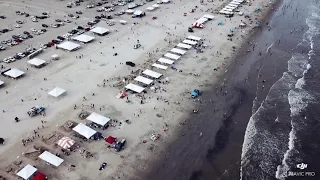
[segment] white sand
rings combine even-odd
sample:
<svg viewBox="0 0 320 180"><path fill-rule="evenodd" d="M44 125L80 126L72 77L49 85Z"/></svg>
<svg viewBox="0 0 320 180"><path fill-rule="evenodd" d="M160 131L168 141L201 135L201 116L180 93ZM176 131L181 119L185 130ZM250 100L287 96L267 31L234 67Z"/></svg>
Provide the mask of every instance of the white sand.
<svg viewBox="0 0 320 180"><path fill-rule="evenodd" d="M141 19L132 19L129 14L118 17L114 16L116 20L123 19L129 22L126 26L118 23L114 26L108 27L105 22L100 22L98 26L106 27L112 30L111 34L103 37L95 36L96 40L92 43L82 45L80 50L73 52L66 52L52 48L46 49L44 53L36 57L49 61L52 54L59 54L62 58L57 61L52 61L46 66L40 69L29 67L26 62L26 58L7 65L5 67L18 68L26 72L26 76L17 80L13 80L0 76L0 80L5 82L6 86L0 89L1 96L0 107L5 113L0 112L0 137L5 138L7 144L0 146L1 158L0 174L6 177L14 177L13 173L5 173L3 169L18 157L25 163L35 165L51 179L105 179L112 176L121 177L134 176L133 172L138 169L142 170L146 168L148 160L152 159L161 148L151 152L147 148L152 144L149 138L153 132L161 135L161 139L153 144L168 143L174 132L186 115L194 108L190 96L191 91L196 88L203 90L210 87L226 69L233 55L232 46L239 48L244 34L238 28L232 42L227 40L227 35L233 27L238 27L241 20L245 20L243 16L235 15L231 21L220 15L215 14L216 18L206 23L204 29L195 29L195 33L191 34L207 39L203 42L209 46L200 55L192 48L173 66L184 72L178 72L171 69L163 70L153 69L170 78L170 83L165 85L155 83L166 90L155 93L148 88L145 103L141 106L140 99L129 94L129 98L132 103L126 103L124 99L119 99L115 97L119 92L119 88L109 87L115 80L110 80L105 87L97 87L97 83L102 85L104 79L111 79L117 76L123 77L129 75L132 70L150 68L152 63L190 34L186 32L188 26L203 15L213 13L204 11L211 7L216 10L222 2L208 3L200 6L199 1L187 0L169 4L162 4L159 9L153 12L147 12L147 16ZM52 145L46 145L38 138L24 148L20 140L33 136L33 130L40 132L40 136L45 136L55 131L71 137L70 133L62 131L59 127L68 120L85 123L77 117L81 110L92 111L123 122L121 126L112 127L100 132L105 136L112 135L119 138L127 138L127 143L123 151L117 153L112 149L108 149L106 142L102 141L87 143L73 137L83 147L94 154L95 158L87 159L82 158L78 152L74 152L69 156L63 156L65 162L58 168L52 168L40 160L34 161L21 155L22 152L33 144L45 146L52 153L62 152ZM90 20L97 14L96 9L84 9L85 2L76 8L69 9L65 8L66 1L44 1L36 0L28 1L28 5L16 0L11 1L2 1L0 7L5 9L7 19L2 21L8 25L14 25L14 21L24 19L28 20L21 29L17 29L1 36L2 38L34 28L40 28L42 23L50 24L57 18L63 19L68 10L73 13L80 9L83 13L77 23L82 24ZM22 50L29 45L37 46L65 33L76 25L72 23L56 29L51 28L44 34L36 37L1 53L2 59ZM14 15L15 10L39 13L50 10L50 18L36 23L30 22L30 18ZM46 116L28 117L27 112L34 105L41 105L47 108ZM67 90L67 94L59 98L50 97L47 93L57 86ZM242 5L249 12L253 12L254 7L264 7L267 2L255 0L252 6ZM134 68L120 64L130 60L138 65ZM104 171L97 171L102 162L107 162L108 166ZM144 48L132 49L138 38ZM76 169L73 173L66 170L72 164L76 165ZM259 17L268 10L266 6L263 12L254 13L255 17ZM41 125L41 119L48 122L44 124L45 129L37 130ZM144 10L155 2L151 2L137 9ZM164 123L168 124L168 132L163 132ZM218 27L219 20L223 20L226 24ZM13 121L16 116L22 120L18 123ZM193 13L188 13L197 5L198 9ZM116 7L117 12L128 6ZM253 25L243 30L248 33ZM74 58L81 54L85 57L79 59ZM218 72L212 70L217 67L222 67ZM131 120L131 124L123 123L127 119ZM91 103L95 103L95 109L90 108ZM200 76L189 75L189 73L200 74ZM148 59L148 53L152 53L152 57ZM153 15L159 18L152 21ZM188 12L187 16L183 16L183 12ZM171 44L163 40L170 39ZM155 114L162 114L161 119ZM73 110L75 103L78 108ZM165 32L169 32L175 35L169 35ZM81 100L85 96L87 101ZM180 102L179 106L173 102ZM139 22L138 26L132 23ZM119 55L113 56L116 51ZM159 102L155 99L160 96ZM148 142L143 144L143 139ZM163 101L168 99L169 103ZM159 52L155 52L158 47ZM42 80L47 77L47 81Z"/></svg>

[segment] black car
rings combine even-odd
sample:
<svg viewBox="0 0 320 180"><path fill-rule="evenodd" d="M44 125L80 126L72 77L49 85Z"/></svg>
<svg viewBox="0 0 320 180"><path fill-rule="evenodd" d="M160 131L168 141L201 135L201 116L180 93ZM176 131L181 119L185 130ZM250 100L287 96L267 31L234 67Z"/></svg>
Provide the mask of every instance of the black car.
<svg viewBox="0 0 320 180"><path fill-rule="evenodd" d="M82 12L80 11L76 11L76 14L82 14Z"/></svg>
<svg viewBox="0 0 320 180"><path fill-rule="evenodd" d="M50 27L48 25L44 24L42 24L42 27L46 28Z"/></svg>
<svg viewBox="0 0 320 180"><path fill-rule="evenodd" d="M57 36L57 39L59 39L63 41L64 39L65 41L65 38L61 36Z"/></svg>
<svg viewBox="0 0 320 180"><path fill-rule="evenodd" d="M61 42L57 40L52 40L53 43L58 44Z"/></svg>
<svg viewBox="0 0 320 180"><path fill-rule="evenodd" d="M29 34L26 36L29 38L33 38L33 36Z"/></svg>
<svg viewBox="0 0 320 180"><path fill-rule="evenodd" d="M57 22L63 22L59 19L54 20Z"/></svg>
<svg viewBox="0 0 320 180"><path fill-rule="evenodd" d="M41 29L42 32L46 32L48 30L44 29Z"/></svg>
<svg viewBox="0 0 320 180"><path fill-rule="evenodd" d="M125 139L121 139L123 140L116 142L115 147L114 146L115 151L119 152L119 150L120 152L125 144L126 140Z"/></svg>
<svg viewBox="0 0 320 180"><path fill-rule="evenodd" d="M31 34L29 32L25 31L24 30L23 34Z"/></svg>
<svg viewBox="0 0 320 180"><path fill-rule="evenodd" d="M96 4L96 6L101 6L103 4L99 2L99 3Z"/></svg>
<svg viewBox="0 0 320 180"><path fill-rule="evenodd" d="M16 21L16 23L20 24L24 24L23 23L22 21Z"/></svg>
<svg viewBox="0 0 320 180"><path fill-rule="evenodd" d="M24 15L27 17L29 17L31 15L27 13L27 14Z"/></svg>
<svg viewBox="0 0 320 180"><path fill-rule="evenodd" d="M6 16L0 16L1 19L6 19Z"/></svg>
<svg viewBox="0 0 320 180"><path fill-rule="evenodd" d="M86 23L91 26L93 26L95 24L91 22Z"/></svg>
<svg viewBox="0 0 320 180"><path fill-rule="evenodd" d="M109 19L113 19L114 18L110 15L109 15L105 18Z"/></svg>
<svg viewBox="0 0 320 180"><path fill-rule="evenodd" d="M21 58L21 56L17 55L15 55L12 57L18 60L22 59Z"/></svg>
<svg viewBox="0 0 320 180"><path fill-rule="evenodd" d="M81 26L78 26L77 29L81 30L85 29Z"/></svg>
<svg viewBox="0 0 320 180"><path fill-rule="evenodd" d="M101 17L99 16L95 16L95 19L101 19Z"/></svg>
<svg viewBox="0 0 320 180"><path fill-rule="evenodd" d="M12 38L15 39L19 39L19 36L13 35L12 34Z"/></svg>
<svg viewBox="0 0 320 180"><path fill-rule="evenodd" d="M126 61L126 65L133 67L135 67L135 63L134 63L130 61Z"/></svg>
<svg viewBox="0 0 320 180"><path fill-rule="evenodd" d="M43 12L42 15L48 15L47 12Z"/></svg>
<svg viewBox="0 0 320 180"><path fill-rule="evenodd" d="M96 19L92 21L95 23L99 23L101 21L97 19Z"/></svg>

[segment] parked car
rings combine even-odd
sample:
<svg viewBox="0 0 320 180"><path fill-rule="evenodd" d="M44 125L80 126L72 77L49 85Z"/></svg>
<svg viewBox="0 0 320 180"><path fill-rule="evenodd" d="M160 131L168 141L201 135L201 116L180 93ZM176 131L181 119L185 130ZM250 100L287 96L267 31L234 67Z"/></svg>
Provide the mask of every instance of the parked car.
<svg viewBox="0 0 320 180"><path fill-rule="evenodd" d="M42 24L42 27L46 28L50 27L48 25L44 24Z"/></svg>
<svg viewBox="0 0 320 180"><path fill-rule="evenodd" d="M125 145L126 140L125 139L121 139L121 141L116 142L116 143L114 148L116 152L117 151L118 152L122 150L124 145Z"/></svg>
<svg viewBox="0 0 320 180"><path fill-rule="evenodd" d="M16 23L20 24L24 24L23 23L22 21L16 21Z"/></svg>
<svg viewBox="0 0 320 180"><path fill-rule="evenodd" d="M6 19L6 16L1 15L0 18L2 19Z"/></svg>
<svg viewBox="0 0 320 180"><path fill-rule="evenodd" d="M82 11L76 11L76 14L82 14Z"/></svg>

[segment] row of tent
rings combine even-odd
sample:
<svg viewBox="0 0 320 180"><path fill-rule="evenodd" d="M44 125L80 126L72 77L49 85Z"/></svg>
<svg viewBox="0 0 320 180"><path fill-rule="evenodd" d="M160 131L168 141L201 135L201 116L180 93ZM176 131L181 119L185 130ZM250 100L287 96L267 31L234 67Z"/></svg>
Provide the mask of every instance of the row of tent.
<svg viewBox="0 0 320 180"><path fill-rule="evenodd" d="M176 47L172 49L164 55L164 57L159 58L157 62L160 62L152 64L153 67L164 70L168 69L168 65L172 65L176 61L180 59L182 55L184 55L187 51L185 50L188 50L192 48L192 46L196 45L201 39L200 37L193 36L189 36L182 42L176 45ZM139 76L133 80L142 83L146 85L150 85L154 80L153 79L159 79L162 75L163 74L147 69L142 72L143 75L147 76L148 77ZM131 83L130 83L124 88L138 93L144 92L145 88L135 84ZM150 79L146 77L154 78Z"/></svg>
<svg viewBox="0 0 320 180"><path fill-rule="evenodd" d="M238 6L242 4L245 0L234 0L227 5L220 11L218 12L221 14L229 15L233 15L234 14L234 10L238 8Z"/></svg>
<svg viewBox="0 0 320 180"><path fill-rule="evenodd" d="M62 43L57 45L57 48L62 49L69 51L73 51L79 49L80 47L80 45L76 43L70 41L66 41ZM77 36L71 39L84 43L88 43L94 40L95 38L95 37L84 34L82 34ZM107 34L111 31L110 30L102 27L96 27L90 30L90 31L94 33L102 36Z"/></svg>
<svg viewBox="0 0 320 180"><path fill-rule="evenodd" d="M200 18L195 21L192 25L192 27L203 28L205 23L210 20L214 19L214 16L212 15L206 14L204 15Z"/></svg>

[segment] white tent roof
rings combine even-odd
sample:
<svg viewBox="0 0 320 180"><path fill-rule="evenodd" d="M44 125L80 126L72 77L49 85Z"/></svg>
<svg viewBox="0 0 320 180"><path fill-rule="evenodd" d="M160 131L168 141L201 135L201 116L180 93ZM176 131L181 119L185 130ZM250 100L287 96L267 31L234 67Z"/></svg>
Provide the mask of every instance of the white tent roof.
<svg viewBox="0 0 320 180"><path fill-rule="evenodd" d="M103 126L107 124L110 120L110 119L106 117L101 115L94 112L90 114L91 115L86 118L86 119L95 123Z"/></svg>
<svg viewBox="0 0 320 180"><path fill-rule="evenodd" d="M91 41L95 39L94 37L84 34L81 34L81 35L74 37L73 40L75 40L86 43Z"/></svg>
<svg viewBox="0 0 320 180"><path fill-rule="evenodd" d="M166 70L168 67L160 64L155 63L153 64L152 65L152 66L160 69Z"/></svg>
<svg viewBox="0 0 320 180"><path fill-rule="evenodd" d="M146 69L146 70L142 72L144 74L154 78L158 78L162 76L162 74L156 72L148 69Z"/></svg>
<svg viewBox="0 0 320 180"><path fill-rule="evenodd" d="M186 49L189 49L193 47L187 44L181 43L180 43L176 46L178 47Z"/></svg>
<svg viewBox="0 0 320 180"><path fill-rule="evenodd" d="M193 36L191 35L186 38L191 40L198 41L202 39L199 37Z"/></svg>
<svg viewBox="0 0 320 180"><path fill-rule="evenodd" d="M169 3L171 1L169 0L162 0L163 3Z"/></svg>
<svg viewBox="0 0 320 180"><path fill-rule="evenodd" d="M66 137L63 137L59 140L58 140L57 144L61 147L65 149L72 147L75 143L75 142L74 140L70 138L65 136Z"/></svg>
<svg viewBox="0 0 320 180"><path fill-rule="evenodd" d="M149 7L145 9L149 10L147 11L152 11L156 9L153 7Z"/></svg>
<svg viewBox="0 0 320 180"><path fill-rule="evenodd" d="M241 3L233 1L228 4L240 5Z"/></svg>
<svg viewBox="0 0 320 180"><path fill-rule="evenodd" d="M34 167L28 164L15 175L17 175L26 180L31 176L37 171L37 168Z"/></svg>
<svg viewBox="0 0 320 180"><path fill-rule="evenodd" d="M105 28L101 27L96 27L90 30L90 31L95 33L98 34L102 35L109 32L109 30Z"/></svg>
<svg viewBox="0 0 320 180"><path fill-rule="evenodd" d="M145 88L142 87L131 83L129 84L124 88L131 90L135 92L140 93L143 91L144 91Z"/></svg>
<svg viewBox="0 0 320 180"><path fill-rule="evenodd" d="M214 16L209 14L206 14L201 17L211 20L214 19Z"/></svg>
<svg viewBox="0 0 320 180"><path fill-rule="evenodd" d="M57 87L55 88L48 93L50 95L56 97L58 97L67 91L61 88Z"/></svg>
<svg viewBox="0 0 320 180"><path fill-rule="evenodd" d="M218 12L221 14L233 14L233 12L232 11L222 10Z"/></svg>
<svg viewBox="0 0 320 180"><path fill-rule="evenodd" d="M150 85L153 81L153 80L146 78L142 76L139 76L137 77L133 80L141 82L147 85Z"/></svg>
<svg viewBox="0 0 320 180"><path fill-rule="evenodd" d="M96 132L96 131L81 123L80 123L75 127L72 129L81 135L87 138L88 139L93 136Z"/></svg>
<svg viewBox="0 0 320 180"><path fill-rule="evenodd" d="M166 53L164 56L166 57L174 60L178 60L181 56L176 55L171 53Z"/></svg>
<svg viewBox="0 0 320 180"><path fill-rule="evenodd" d="M225 8L234 10L236 7L228 6L229 5L225 6Z"/></svg>
<svg viewBox="0 0 320 180"><path fill-rule="evenodd" d="M239 6L231 3L227 5L231 7L236 7L237 8Z"/></svg>
<svg viewBox="0 0 320 180"><path fill-rule="evenodd" d="M187 52L185 51L180 49L174 48L170 50L172 51L171 52L178 54L183 55Z"/></svg>
<svg viewBox="0 0 320 180"><path fill-rule="evenodd" d="M10 70L4 73L4 74L13 78L16 78L22 76L25 72L22 71L18 69L13 68L13 69Z"/></svg>
<svg viewBox="0 0 320 180"><path fill-rule="evenodd" d="M187 39L183 41L183 43L193 45L197 44L197 42L189 40L188 41Z"/></svg>
<svg viewBox="0 0 320 180"><path fill-rule="evenodd" d="M59 48L64 49L70 51L74 50L80 47L80 45L69 41L65 41L67 42L63 42L63 43L56 46Z"/></svg>
<svg viewBox="0 0 320 180"><path fill-rule="evenodd" d="M47 151L45 151L38 157L41 159L57 167L61 164L64 160Z"/></svg>
<svg viewBox="0 0 320 180"><path fill-rule="evenodd" d="M118 21L122 24L126 24L128 22L124 20L120 20Z"/></svg>
<svg viewBox="0 0 320 180"><path fill-rule="evenodd" d="M233 2L237 2L241 3L245 1L243 0L233 0Z"/></svg>
<svg viewBox="0 0 320 180"><path fill-rule="evenodd" d="M32 65L36 66L40 66L44 64L46 61L43 60L38 58L34 58L28 61L27 62Z"/></svg>
<svg viewBox="0 0 320 180"><path fill-rule="evenodd" d="M174 61L164 58L160 58L158 61L162 63L169 64L170 64L170 65L174 63Z"/></svg>
<svg viewBox="0 0 320 180"><path fill-rule="evenodd" d="M0 86L4 84L4 82L0 80Z"/></svg>
<svg viewBox="0 0 320 180"><path fill-rule="evenodd" d="M155 8L161 7L157 4L155 4L153 5L151 6Z"/></svg>
<svg viewBox="0 0 320 180"><path fill-rule="evenodd" d="M203 17L199 18L196 22L199 22L197 23L202 24L208 21L208 19Z"/></svg>

